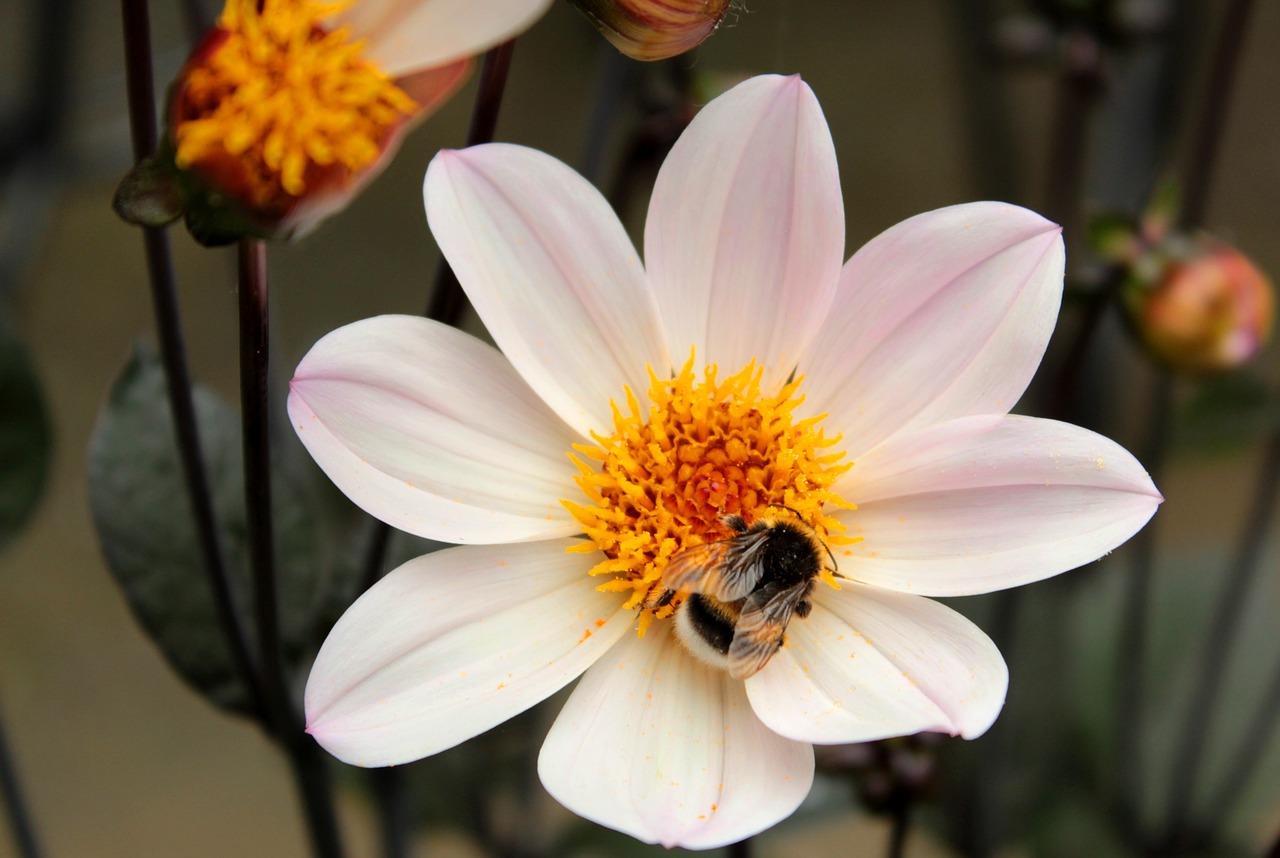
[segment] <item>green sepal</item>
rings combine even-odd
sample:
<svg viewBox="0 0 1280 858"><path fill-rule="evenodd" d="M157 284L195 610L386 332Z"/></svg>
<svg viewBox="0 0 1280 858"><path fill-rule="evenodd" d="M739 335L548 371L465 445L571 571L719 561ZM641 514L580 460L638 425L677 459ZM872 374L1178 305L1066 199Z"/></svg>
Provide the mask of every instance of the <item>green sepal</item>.
<svg viewBox="0 0 1280 858"><path fill-rule="evenodd" d="M187 204L182 178L173 162L173 154L170 146L163 144L155 154L140 161L122 178L113 198L113 209L125 222L144 227L160 227L172 223L184 214Z"/></svg>

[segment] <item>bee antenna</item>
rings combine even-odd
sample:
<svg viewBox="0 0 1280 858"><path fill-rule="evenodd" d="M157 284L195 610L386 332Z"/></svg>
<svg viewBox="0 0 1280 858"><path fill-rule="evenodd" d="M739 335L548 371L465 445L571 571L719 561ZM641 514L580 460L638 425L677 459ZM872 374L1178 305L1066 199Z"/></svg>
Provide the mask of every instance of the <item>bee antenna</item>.
<svg viewBox="0 0 1280 858"><path fill-rule="evenodd" d="M800 521L808 526L808 523L802 515L798 511L791 507L784 504L776 503L771 503L767 506L785 509L789 511Z"/></svg>

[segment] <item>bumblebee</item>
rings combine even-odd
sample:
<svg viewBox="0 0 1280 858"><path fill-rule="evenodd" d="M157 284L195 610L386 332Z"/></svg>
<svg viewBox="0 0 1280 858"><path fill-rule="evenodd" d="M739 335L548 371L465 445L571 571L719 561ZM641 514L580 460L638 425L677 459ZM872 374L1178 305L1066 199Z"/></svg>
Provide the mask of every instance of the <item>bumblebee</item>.
<svg viewBox="0 0 1280 858"><path fill-rule="evenodd" d="M677 637L690 653L708 663L726 670L736 679L745 679L760 671L781 645L788 624L793 616L807 617L812 610L811 593L824 568L835 572L834 557L816 533L799 519L764 517L748 526L742 516L728 515L721 520L735 534L728 539L696 545L674 555L663 573L663 584L668 590L686 593L674 619ZM824 555L831 560L831 567L824 566Z"/></svg>

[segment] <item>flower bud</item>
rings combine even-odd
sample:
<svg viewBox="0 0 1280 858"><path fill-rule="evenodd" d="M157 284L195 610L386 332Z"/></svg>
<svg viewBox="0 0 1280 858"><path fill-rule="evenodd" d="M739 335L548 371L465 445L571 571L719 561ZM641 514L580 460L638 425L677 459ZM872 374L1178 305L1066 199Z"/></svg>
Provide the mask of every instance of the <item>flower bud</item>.
<svg viewBox="0 0 1280 858"><path fill-rule="evenodd" d="M1156 275L1139 282L1127 296L1131 317L1145 344L1158 358L1175 370L1199 373L1234 369L1252 360L1269 338L1274 314L1273 285L1248 258L1230 246L1200 242L1183 255L1166 260Z"/></svg>
<svg viewBox="0 0 1280 858"><path fill-rule="evenodd" d="M647 61L666 59L691 50L711 35L728 11L732 0L570 0L616 48L633 59Z"/></svg>

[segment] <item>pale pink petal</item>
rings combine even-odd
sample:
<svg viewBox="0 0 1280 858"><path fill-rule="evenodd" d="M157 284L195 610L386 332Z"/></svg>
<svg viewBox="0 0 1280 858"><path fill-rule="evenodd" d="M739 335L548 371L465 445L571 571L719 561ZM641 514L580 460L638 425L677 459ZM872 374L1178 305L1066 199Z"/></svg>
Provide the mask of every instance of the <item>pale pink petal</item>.
<svg viewBox="0 0 1280 858"><path fill-rule="evenodd" d="M840 574L869 584L923 595L948 596L982 593L1036 581L1088 563L1119 546L1145 524L1163 499L1139 463L1119 445L1090 431L1057 421L1009 415L961 418L915 433L899 435L859 459L837 489L859 509L836 514L862 542L836 549Z"/></svg>
<svg viewBox="0 0 1280 858"><path fill-rule="evenodd" d="M624 403L624 384L642 398L648 387L646 364L663 377L672 367L652 293L639 259L616 216L598 191L565 164L538 151L508 144L491 144L458 151L441 151L429 165L424 188L427 216L436 239L494 340L526 380L565 421L582 432L612 432L610 400Z"/></svg>
<svg viewBox="0 0 1280 858"><path fill-rule="evenodd" d="M355 766L398 765L445 750L518 714L568 684L632 628L634 611L621 609L620 594L598 592L588 572L597 557L565 551L577 541L562 539L522 545L455 547L418 558L394 570L362 596L343 615L322 646L308 680L305 701L308 730L331 754Z"/></svg>
<svg viewBox="0 0 1280 858"><path fill-rule="evenodd" d="M819 598L825 607L845 622L902 671L904 675L950 719L952 734L971 740L987 731L1003 707L1008 685L1008 668L994 643L981 629L957 612L935 600L848 583L839 591L824 590Z"/></svg>
<svg viewBox="0 0 1280 858"><path fill-rule="evenodd" d="M645 230L645 258L659 301L675 358L684 359L695 346L699 360L717 364L726 372L735 372L754 357L766 365L766 385L785 379L824 318L835 294L844 243L844 217L835 152L824 116L811 90L799 77L759 76L746 81L705 106L675 145L662 167L654 189Z"/></svg>
<svg viewBox="0 0 1280 858"><path fill-rule="evenodd" d="M367 57L389 76L396 77L426 68L438 66L478 54L527 30L549 8L551 0L375 0L359 0L344 5L332 20L350 26L353 38L365 40Z"/></svg>
<svg viewBox="0 0 1280 858"><path fill-rule="evenodd" d="M1038 366L1056 320L1062 289L1064 257L1060 228L1032 212L1006 204L984 202L950 207L916 216L887 230L858 251L843 268L838 296L827 321L800 364L810 411L830 414L825 426L844 435L845 449L855 457L897 432L972 414L1004 414L1016 403Z"/></svg>
<svg viewBox="0 0 1280 858"><path fill-rule="evenodd" d="M744 683L753 709L767 727L786 737L821 744L869 741L925 731L952 732L952 722L944 710L928 697L895 662L876 646L876 641L857 632L820 597L808 618L792 620L787 629L786 643L761 670Z"/></svg>
<svg viewBox="0 0 1280 858"><path fill-rule="evenodd" d="M383 316L344 326L321 339L297 367L288 402L292 424L309 452L334 483L364 510L399 529L430 538L452 542L510 542L575 534L580 530L558 501L581 496L571 477L574 471L567 454L580 439L543 404L495 349L448 326L417 317Z"/></svg>
<svg viewBox="0 0 1280 858"><path fill-rule="evenodd" d="M693 659L674 641L667 622L653 625L643 640L628 635L585 674L550 731L539 758L539 775L550 794L576 814L645 841L704 849L735 842L771 826L792 813L808 793L813 777L813 753L809 745L784 739L765 728L752 712L741 683Z"/></svg>

